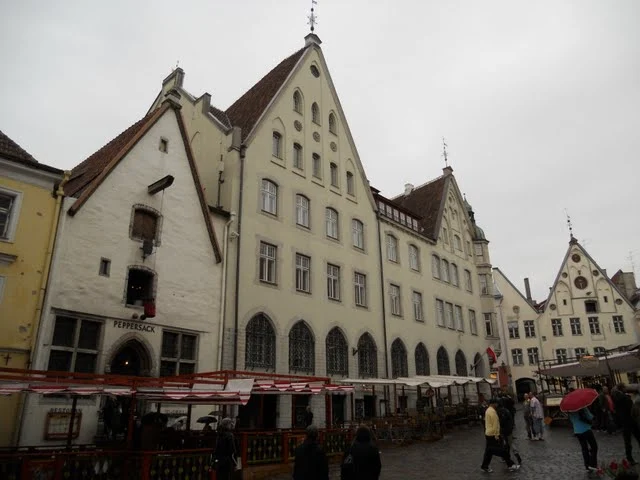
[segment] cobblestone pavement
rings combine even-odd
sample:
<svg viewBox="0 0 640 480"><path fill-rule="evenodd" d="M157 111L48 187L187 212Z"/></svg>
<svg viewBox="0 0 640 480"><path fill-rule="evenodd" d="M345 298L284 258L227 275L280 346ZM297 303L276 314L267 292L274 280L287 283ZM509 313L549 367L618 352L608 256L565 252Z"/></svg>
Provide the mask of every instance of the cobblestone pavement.
<svg viewBox="0 0 640 480"><path fill-rule="evenodd" d="M599 477L587 475L584 469L579 443L573 435L569 427L554 427L545 431L545 441L530 441L525 437L516 439L516 445L522 457L522 468L517 472L508 472L505 465L498 457L494 457L491 463L494 472L488 475L480 470L484 447L484 432L480 426L475 427L458 427L438 441L430 443L418 443L403 447L381 447L382 467L381 480L409 480L413 479L472 480L480 479L495 480L509 479L526 480L583 480ZM624 455L624 444L620 433L611 436L603 432L596 432L599 449L598 460L600 464L615 459L620 460ZM339 479L339 465L331 465L331 480ZM515 433L516 437L523 434L522 419L520 416ZM640 460L640 447L635 443L634 450L636 460ZM278 475L274 480L291 479L290 475Z"/></svg>

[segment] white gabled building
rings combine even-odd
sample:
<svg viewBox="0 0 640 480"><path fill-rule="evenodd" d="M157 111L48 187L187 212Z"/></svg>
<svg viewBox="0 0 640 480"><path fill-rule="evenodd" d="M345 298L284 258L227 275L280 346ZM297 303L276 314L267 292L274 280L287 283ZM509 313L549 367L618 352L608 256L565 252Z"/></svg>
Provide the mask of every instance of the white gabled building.
<svg viewBox="0 0 640 480"><path fill-rule="evenodd" d="M210 212L192 154L179 105L169 99L77 166L65 188L66 197L60 220L50 278L31 369L150 376L160 376L215 370L217 366L221 280L221 254L215 233L228 219ZM65 396L29 395L24 408L20 439L21 445L51 445L66 435L64 411L72 404ZM105 398L93 395L77 401L81 416L79 433L73 442L92 443L98 430L99 409ZM155 305L155 317L144 315L152 312L144 306Z"/></svg>

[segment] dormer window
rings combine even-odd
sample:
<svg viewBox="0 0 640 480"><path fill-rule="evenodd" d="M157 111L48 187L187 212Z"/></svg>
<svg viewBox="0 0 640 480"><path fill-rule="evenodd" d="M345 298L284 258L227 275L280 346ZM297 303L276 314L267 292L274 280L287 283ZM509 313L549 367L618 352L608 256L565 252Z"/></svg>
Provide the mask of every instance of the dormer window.
<svg viewBox="0 0 640 480"><path fill-rule="evenodd" d="M329 132L333 134L337 134L337 130L336 121L335 115L332 113L330 113L328 121L329 123Z"/></svg>
<svg viewBox="0 0 640 480"><path fill-rule="evenodd" d="M312 115L312 121L317 124L319 125L320 123L320 112L318 104L314 102L312 105L311 111Z"/></svg>
<svg viewBox="0 0 640 480"><path fill-rule="evenodd" d="M301 95L299 91L295 91L293 95L293 108L295 112L302 114L302 99Z"/></svg>

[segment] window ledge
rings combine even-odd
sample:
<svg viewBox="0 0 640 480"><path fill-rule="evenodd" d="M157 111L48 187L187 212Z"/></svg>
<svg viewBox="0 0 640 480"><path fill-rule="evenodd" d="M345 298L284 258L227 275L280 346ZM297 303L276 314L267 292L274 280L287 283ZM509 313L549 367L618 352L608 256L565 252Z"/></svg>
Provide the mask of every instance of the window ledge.
<svg viewBox="0 0 640 480"><path fill-rule="evenodd" d="M304 170L303 169L299 169L293 166L292 173L299 176L303 178L306 178L306 175Z"/></svg>
<svg viewBox="0 0 640 480"><path fill-rule="evenodd" d="M12 264L18 259L17 255L10 254L0 253L0 265L4 266L8 266Z"/></svg>
<svg viewBox="0 0 640 480"><path fill-rule="evenodd" d="M342 194L339 188L339 187L332 185L331 184L329 188L331 192L337 195L342 196Z"/></svg>
<svg viewBox="0 0 640 480"><path fill-rule="evenodd" d="M264 286L274 288L278 288L278 284L273 282L266 281L264 280L258 279L260 284Z"/></svg>
<svg viewBox="0 0 640 480"><path fill-rule="evenodd" d="M324 188L324 183L323 183L321 178L313 176L312 179L312 183L313 183L323 188Z"/></svg>

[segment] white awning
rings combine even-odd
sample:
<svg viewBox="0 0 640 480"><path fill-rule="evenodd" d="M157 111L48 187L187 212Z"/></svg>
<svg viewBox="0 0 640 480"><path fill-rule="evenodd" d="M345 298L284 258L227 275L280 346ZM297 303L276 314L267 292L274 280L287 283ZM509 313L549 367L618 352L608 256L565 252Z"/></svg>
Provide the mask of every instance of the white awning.
<svg viewBox="0 0 640 480"><path fill-rule="evenodd" d="M613 353L604 358L604 356L596 357L597 361L584 362L576 361L568 363L554 365L547 368L540 369L540 374L556 377L576 377L607 376L613 370L621 372L632 372L640 370L640 359L638 350L625 352Z"/></svg>
<svg viewBox="0 0 640 480"><path fill-rule="evenodd" d="M485 382L483 383L494 384L496 380L479 377L445 376L443 375L432 375L430 376L400 377L395 379L377 378L356 379L350 378L339 380L339 382L355 385L395 385L415 387L420 386L427 386L433 388L437 388L446 387L454 385L463 385L471 383L475 384Z"/></svg>

